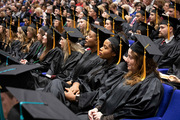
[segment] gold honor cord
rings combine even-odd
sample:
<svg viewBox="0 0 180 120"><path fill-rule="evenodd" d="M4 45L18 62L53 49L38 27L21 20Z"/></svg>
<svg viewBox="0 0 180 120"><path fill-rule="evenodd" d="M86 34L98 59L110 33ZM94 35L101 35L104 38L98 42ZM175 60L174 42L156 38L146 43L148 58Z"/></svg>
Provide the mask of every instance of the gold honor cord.
<svg viewBox="0 0 180 120"><path fill-rule="evenodd" d="M146 23L147 19L146 21L146 9L145 12L145 19L144 23Z"/></svg>
<svg viewBox="0 0 180 120"><path fill-rule="evenodd" d="M53 50L55 47L55 33L53 28Z"/></svg>
<svg viewBox="0 0 180 120"><path fill-rule="evenodd" d="M63 23L62 14L61 16L61 24L63 28Z"/></svg>
<svg viewBox="0 0 180 120"><path fill-rule="evenodd" d="M174 9L174 16L176 19L176 0L175 0Z"/></svg>
<svg viewBox="0 0 180 120"><path fill-rule="evenodd" d="M124 17L124 8L122 8L122 19L126 19Z"/></svg>
<svg viewBox="0 0 180 120"><path fill-rule="evenodd" d="M67 33L67 37L68 49L69 55L71 55L71 50L69 40L68 35L68 31Z"/></svg>
<svg viewBox="0 0 180 120"><path fill-rule="evenodd" d="M146 48L150 45L148 44L144 47L144 51L143 64L143 71L142 82L146 77Z"/></svg>
<svg viewBox="0 0 180 120"><path fill-rule="evenodd" d="M20 17L18 17L18 27L20 27Z"/></svg>
<svg viewBox="0 0 180 120"><path fill-rule="evenodd" d="M158 11L156 7L156 25L158 25Z"/></svg>
<svg viewBox="0 0 180 120"><path fill-rule="evenodd" d="M75 19L75 14L74 17L74 28L76 28Z"/></svg>
<svg viewBox="0 0 180 120"><path fill-rule="evenodd" d="M168 40L170 40L170 26L169 19L169 15L168 17Z"/></svg>
<svg viewBox="0 0 180 120"><path fill-rule="evenodd" d="M41 25L41 16L39 22Z"/></svg>
<svg viewBox="0 0 180 120"><path fill-rule="evenodd" d="M99 57L99 47L100 49L99 42L99 29L97 29L97 54Z"/></svg>
<svg viewBox="0 0 180 120"><path fill-rule="evenodd" d="M117 63L117 66L119 64L121 60L122 48L122 38L120 36L120 42L119 47L120 45L119 55L119 59Z"/></svg>
<svg viewBox="0 0 180 120"><path fill-rule="evenodd" d="M147 23L147 35L149 38L149 27Z"/></svg>
<svg viewBox="0 0 180 120"><path fill-rule="evenodd" d="M31 16L30 14L30 19L29 23L31 24Z"/></svg>
<svg viewBox="0 0 180 120"><path fill-rule="evenodd" d="M89 31L89 16L87 16L87 31Z"/></svg>

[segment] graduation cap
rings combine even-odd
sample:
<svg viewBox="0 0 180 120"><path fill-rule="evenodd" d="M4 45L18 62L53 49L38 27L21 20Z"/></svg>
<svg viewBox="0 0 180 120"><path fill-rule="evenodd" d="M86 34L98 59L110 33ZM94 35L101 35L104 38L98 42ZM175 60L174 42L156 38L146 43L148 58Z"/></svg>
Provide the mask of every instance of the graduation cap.
<svg viewBox="0 0 180 120"><path fill-rule="evenodd" d="M92 8L96 13L98 17L98 12L99 10L97 6L93 6Z"/></svg>
<svg viewBox="0 0 180 120"><path fill-rule="evenodd" d="M140 30L141 31L141 35L145 35L149 37L151 34L154 29L155 31L154 27L151 26L146 23L142 22L141 22L137 28L137 30Z"/></svg>
<svg viewBox="0 0 180 120"><path fill-rule="evenodd" d="M70 47L69 40L72 42L76 43L77 42L79 38L85 38L81 32L77 29L76 28L64 27L65 31L65 34L64 32L62 36L66 39L67 39L68 45L69 55L71 55L71 51Z"/></svg>
<svg viewBox="0 0 180 120"><path fill-rule="evenodd" d="M34 119L43 120L60 120L58 119L67 120L79 120L79 118L70 110L60 101L54 96L50 93L40 91L36 91L9 87L8 86L8 90L19 102L16 109L16 115L26 120L36 120ZM10 113L8 116L9 116L12 114ZM10 118L9 120L11 120Z"/></svg>
<svg viewBox="0 0 180 120"><path fill-rule="evenodd" d="M113 48L117 56L120 56L117 58L119 58L117 63L118 65L121 61L122 55L124 55L126 51L127 51L129 47L129 43L126 36L121 33L119 34L118 34L113 37L108 38L108 39L111 43L113 46Z"/></svg>
<svg viewBox="0 0 180 120"><path fill-rule="evenodd" d="M147 18L149 18L149 13L145 10L142 9L136 13L139 13L144 16L145 16L145 20L144 22L145 24L147 22Z"/></svg>
<svg viewBox="0 0 180 120"><path fill-rule="evenodd" d="M178 19L167 16L162 15L163 19L161 23L159 24L164 24L168 26L168 40L170 40L170 36L169 27L172 26L175 31L176 29L178 24L180 24Z"/></svg>
<svg viewBox="0 0 180 120"><path fill-rule="evenodd" d="M25 34L26 36L27 34L27 28L29 27L25 26L21 26L22 29Z"/></svg>
<svg viewBox="0 0 180 120"><path fill-rule="evenodd" d="M46 13L47 17L46 15L46 19L49 19L50 21L50 25L52 26L53 25L53 21L55 18L56 17L52 14Z"/></svg>
<svg viewBox="0 0 180 120"><path fill-rule="evenodd" d="M42 25L38 23L35 19L33 19L31 24L29 26L35 29L38 34L38 30L41 26L42 28Z"/></svg>
<svg viewBox="0 0 180 120"><path fill-rule="evenodd" d="M88 16L88 11L89 10L85 9L83 11L84 16Z"/></svg>
<svg viewBox="0 0 180 120"><path fill-rule="evenodd" d="M131 47L132 51L133 51L140 54L144 56L143 61L143 74L142 79L143 81L146 77L146 57L151 58L155 55L163 55L162 53L152 40L148 37L143 35L136 35L135 33L135 36L137 40Z"/></svg>
<svg viewBox="0 0 180 120"><path fill-rule="evenodd" d="M59 40L61 36L61 35L55 28L51 26L47 31L47 34L51 35L53 38L53 49L54 49L56 45L56 41L60 41Z"/></svg>
<svg viewBox="0 0 180 120"><path fill-rule="evenodd" d="M85 16L80 19L83 19L87 21L87 31L89 31L90 25L90 24L94 23L94 19L90 16L86 16L88 17Z"/></svg>
<svg viewBox="0 0 180 120"><path fill-rule="evenodd" d="M169 8L173 8L174 10L174 17L177 18L176 15L176 11L179 11L180 13L180 4L177 3L176 0L175 1L175 2L171 0L169 7Z"/></svg>
<svg viewBox="0 0 180 120"><path fill-rule="evenodd" d="M103 17L98 17L98 19L97 17L95 21L98 21L102 27L104 24L104 22L103 19L104 21Z"/></svg>
<svg viewBox="0 0 180 120"><path fill-rule="evenodd" d="M100 46L102 46L103 42L112 35L113 35L113 33L105 28L101 26L93 24L92 23L93 28L91 30L97 34L97 55L99 55L99 50ZM101 45L100 44L101 41Z"/></svg>
<svg viewBox="0 0 180 120"><path fill-rule="evenodd" d="M7 91L6 88L7 86L19 88L34 89L34 81L32 76L30 72L31 70L36 69L41 67L43 66L37 65L9 65L9 66L1 68L0 69L0 77L1 77L0 81L0 85L2 88L1 92L2 91L3 92Z"/></svg>
<svg viewBox="0 0 180 120"><path fill-rule="evenodd" d="M1 23L1 27L2 26L6 28L6 23L2 22L4 23Z"/></svg>
<svg viewBox="0 0 180 120"><path fill-rule="evenodd" d="M127 10L120 6L118 6L118 9L117 9L119 13L119 16L123 17L121 18L125 20L125 16L129 14L128 13Z"/></svg>
<svg viewBox="0 0 180 120"><path fill-rule="evenodd" d="M25 20L26 18L29 22L30 25L32 21L31 17L32 17L30 13L28 12L27 12L24 17Z"/></svg>
<svg viewBox="0 0 180 120"><path fill-rule="evenodd" d="M154 6L153 5L154 8L151 12L155 13L156 17L156 24L158 24L158 15L161 16L162 16L162 15L164 12L164 10L158 8Z"/></svg>
<svg viewBox="0 0 180 120"><path fill-rule="evenodd" d="M75 15L71 15L66 18L68 18L72 20L73 20L74 24L74 28L76 28L76 22L78 19L79 18Z"/></svg>
<svg viewBox="0 0 180 120"><path fill-rule="evenodd" d="M115 33L115 26L119 25L124 22L125 22L125 20L121 18L121 17L115 14L108 14L111 16L106 20L109 20L113 22L113 27L112 32Z"/></svg>
<svg viewBox="0 0 180 120"><path fill-rule="evenodd" d="M47 25L45 26L39 27L46 32L49 28L49 26Z"/></svg>
<svg viewBox="0 0 180 120"><path fill-rule="evenodd" d="M0 56L1 64L5 63L5 67L6 66L13 64L21 64L19 61L6 52L5 52L2 50L0 50Z"/></svg>
<svg viewBox="0 0 180 120"><path fill-rule="evenodd" d="M43 18L36 16L36 22L39 22L37 23L42 24L43 20Z"/></svg>
<svg viewBox="0 0 180 120"><path fill-rule="evenodd" d="M15 32L13 33L17 33L17 26L12 25L8 23L6 24L8 25L7 29L10 29L8 30ZM11 33L11 32L10 31L10 33ZM10 35L10 37L11 37L11 36Z"/></svg>

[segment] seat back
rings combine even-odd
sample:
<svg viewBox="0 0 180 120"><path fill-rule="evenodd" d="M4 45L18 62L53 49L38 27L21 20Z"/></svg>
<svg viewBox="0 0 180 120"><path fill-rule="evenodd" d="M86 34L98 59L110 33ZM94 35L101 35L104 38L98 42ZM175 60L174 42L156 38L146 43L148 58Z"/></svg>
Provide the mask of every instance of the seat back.
<svg viewBox="0 0 180 120"><path fill-rule="evenodd" d="M171 86L163 83L164 90L164 94L159 107L158 111L156 115L156 117L162 117L164 114L169 104L170 100L172 96L172 94L174 90L175 89Z"/></svg>
<svg viewBox="0 0 180 120"><path fill-rule="evenodd" d="M175 90L173 93L170 103L167 109L162 118L162 120L180 120L180 90Z"/></svg>

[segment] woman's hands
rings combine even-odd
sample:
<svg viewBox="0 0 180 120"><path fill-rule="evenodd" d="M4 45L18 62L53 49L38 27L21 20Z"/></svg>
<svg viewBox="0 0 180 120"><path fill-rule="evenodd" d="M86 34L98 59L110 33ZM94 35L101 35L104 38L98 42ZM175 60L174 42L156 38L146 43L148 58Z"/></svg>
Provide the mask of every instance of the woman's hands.
<svg viewBox="0 0 180 120"><path fill-rule="evenodd" d="M22 59L21 58L20 63L25 64L28 62L26 59Z"/></svg>
<svg viewBox="0 0 180 120"><path fill-rule="evenodd" d="M103 114L100 112L99 113L97 108L95 108L89 111L88 112L88 116L90 120L100 120Z"/></svg>
<svg viewBox="0 0 180 120"><path fill-rule="evenodd" d="M169 75L168 79L171 83L172 82L180 83L180 79L178 78L174 75Z"/></svg>

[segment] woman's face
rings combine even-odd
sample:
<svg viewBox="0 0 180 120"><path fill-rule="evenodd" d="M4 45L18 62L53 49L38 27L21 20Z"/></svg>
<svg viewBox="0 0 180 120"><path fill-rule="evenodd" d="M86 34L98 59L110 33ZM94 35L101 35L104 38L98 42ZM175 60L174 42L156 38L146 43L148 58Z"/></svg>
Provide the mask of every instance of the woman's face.
<svg viewBox="0 0 180 120"><path fill-rule="evenodd" d="M100 27L100 25L99 21L95 21L94 23L95 25L99 25Z"/></svg>
<svg viewBox="0 0 180 120"><path fill-rule="evenodd" d="M28 29L27 31L27 38L32 38L33 35L32 34Z"/></svg>
<svg viewBox="0 0 180 120"><path fill-rule="evenodd" d="M66 40L66 38L65 40L62 36L61 39L59 42L60 45L62 50L63 50L63 49L65 45L64 45Z"/></svg>
<svg viewBox="0 0 180 120"><path fill-rule="evenodd" d="M46 35L44 35L42 40L42 44L46 44L47 42L47 33L44 34Z"/></svg>
<svg viewBox="0 0 180 120"><path fill-rule="evenodd" d="M108 16L107 12L103 12L102 15L103 18L107 18L107 14Z"/></svg>
<svg viewBox="0 0 180 120"><path fill-rule="evenodd" d="M9 29L6 29L6 37L9 37Z"/></svg>
<svg viewBox="0 0 180 120"><path fill-rule="evenodd" d="M97 45L96 34L96 33L91 30L88 34L87 38L86 36L85 45L87 47L93 47Z"/></svg>
<svg viewBox="0 0 180 120"><path fill-rule="evenodd" d="M135 59L133 55L132 54L132 49L129 49L128 52L128 56L125 60L127 63L127 67L128 71L132 71L132 72L137 70L136 60Z"/></svg>
<svg viewBox="0 0 180 120"><path fill-rule="evenodd" d="M43 37L40 32L40 28L38 31L37 38L38 41L42 41Z"/></svg>
<svg viewBox="0 0 180 120"><path fill-rule="evenodd" d="M109 30L110 32L112 30L111 21L110 20L106 20L105 28Z"/></svg>
<svg viewBox="0 0 180 120"><path fill-rule="evenodd" d="M106 39L103 44L103 47L100 48L100 50L99 54L100 58L109 60L113 58L113 57L117 55L113 52L112 51L111 42L107 39Z"/></svg>
<svg viewBox="0 0 180 120"><path fill-rule="evenodd" d="M80 19L79 25L80 29L84 29L86 26L86 21L84 19Z"/></svg>
<svg viewBox="0 0 180 120"><path fill-rule="evenodd" d="M67 19L67 27L72 27L72 20L68 18Z"/></svg>
<svg viewBox="0 0 180 120"><path fill-rule="evenodd" d="M84 14L82 13L84 12L79 12L81 13L77 16L81 19L82 18Z"/></svg>
<svg viewBox="0 0 180 120"><path fill-rule="evenodd" d="M3 27L4 26L0 25L0 33L3 33Z"/></svg>
<svg viewBox="0 0 180 120"><path fill-rule="evenodd" d="M60 21L59 20L55 20L54 23L54 27L58 27Z"/></svg>
<svg viewBox="0 0 180 120"><path fill-rule="evenodd" d="M149 19L150 17L150 22L155 22L156 18L155 13L151 12L150 15L150 16Z"/></svg>

